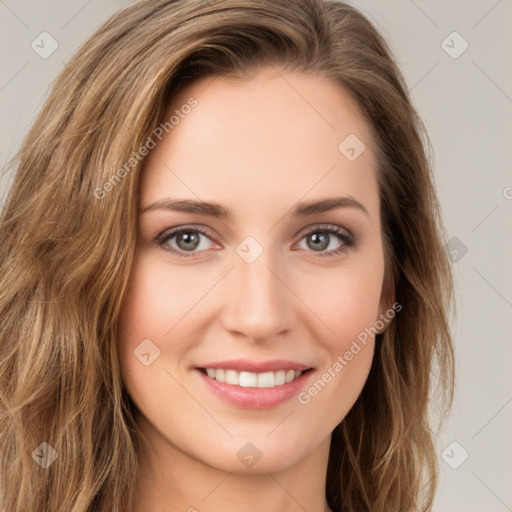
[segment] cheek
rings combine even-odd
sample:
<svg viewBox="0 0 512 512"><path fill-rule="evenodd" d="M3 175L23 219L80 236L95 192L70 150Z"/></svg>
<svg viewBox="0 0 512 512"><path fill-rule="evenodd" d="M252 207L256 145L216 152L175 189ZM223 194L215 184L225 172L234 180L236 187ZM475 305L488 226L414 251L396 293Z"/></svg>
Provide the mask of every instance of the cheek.
<svg viewBox="0 0 512 512"><path fill-rule="evenodd" d="M165 335L180 321L190 307L190 301L184 297L183 291L192 288L179 276L183 274L178 267L172 271L143 251L136 253L129 285L119 318L119 332L117 346L122 374L127 391L143 415L147 417L159 417L162 404L167 404L170 411L172 404L168 404L169 396L179 397L182 390L168 374L169 361L178 357L182 348L180 343L165 343L170 337ZM187 401L180 407L184 409Z"/></svg>
<svg viewBox="0 0 512 512"><path fill-rule="evenodd" d="M129 334L130 339L153 337L161 341L169 331L187 312L194 303L193 299L202 289L199 284L190 280L190 273L183 272L183 269L178 266L172 268L163 264L155 258L142 253L136 256L128 290L120 316L120 327Z"/></svg>
<svg viewBox="0 0 512 512"><path fill-rule="evenodd" d="M194 345L200 337L192 313L196 312L195 308L211 287L215 284L215 280L207 277L199 271L192 272L190 267L168 264L159 257L141 249L135 257L129 285L119 318L118 352L122 371L124 375L130 374L127 385L134 394L150 382L153 390L160 389L155 376L173 364L179 364L183 357ZM150 359L151 363L146 367L138 355L151 352ZM168 374L164 372L159 378L169 381ZM158 355L153 360L153 354Z"/></svg>
<svg viewBox="0 0 512 512"><path fill-rule="evenodd" d="M158 265L153 265L139 256L136 256L126 296L120 313L119 321L118 351L124 374L140 365L134 353L144 340L151 340L158 348L152 347L155 354L162 349L161 342L164 335L172 326L175 321L168 314L176 308L169 308L168 305L176 302L173 287L169 287L165 293L166 287L162 286L158 277L160 273ZM151 364L152 368L159 362L158 358ZM147 348L152 348L150 343ZM166 304L168 309L164 310Z"/></svg>
<svg viewBox="0 0 512 512"><path fill-rule="evenodd" d="M354 258L344 265L307 276L306 274L296 283L301 295L306 298L308 304L325 328L326 335L321 337L323 342L331 353L345 351L352 341L375 324L379 317L380 298L384 274L384 262L382 253L377 249L372 257Z"/></svg>

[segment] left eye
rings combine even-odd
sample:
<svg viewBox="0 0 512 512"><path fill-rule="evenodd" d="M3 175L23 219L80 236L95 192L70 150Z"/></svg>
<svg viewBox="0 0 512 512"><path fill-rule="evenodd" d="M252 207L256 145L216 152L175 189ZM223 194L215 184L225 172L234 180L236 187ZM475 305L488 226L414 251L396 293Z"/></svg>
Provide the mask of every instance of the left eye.
<svg viewBox="0 0 512 512"><path fill-rule="evenodd" d="M332 238L338 238L342 242L339 246L319 255L322 257L327 257L339 254L346 251L349 248L355 246L355 241L353 236L348 231L335 227L323 227L321 228L316 228L306 233L301 239L301 241L305 239L307 244L313 244L308 247L314 247L313 253L314 252L326 251L331 244Z"/></svg>
<svg viewBox="0 0 512 512"><path fill-rule="evenodd" d="M327 226L325 227L318 227L303 234L300 241L305 240L308 248L317 253L321 257L326 257L336 255L345 251L356 244L350 232L334 226ZM211 239L210 233L198 228L182 228L164 233L156 238L157 244L167 251L169 251L181 257L193 257L195 253L208 249L208 244L203 244L201 238ZM333 238L338 238L342 243L337 247L325 252L329 247Z"/></svg>

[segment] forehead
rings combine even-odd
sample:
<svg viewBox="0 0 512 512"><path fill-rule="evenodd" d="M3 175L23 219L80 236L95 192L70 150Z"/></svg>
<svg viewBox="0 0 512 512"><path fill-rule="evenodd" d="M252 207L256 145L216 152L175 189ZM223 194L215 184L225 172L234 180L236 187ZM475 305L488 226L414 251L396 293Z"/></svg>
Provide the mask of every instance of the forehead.
<svg viewBox="0 0 512 512"><path fill-rule="evenodd" d="M240 78L228 75L201 78L181 90L167 106L164 121L184 109L191 97L199 103L191 112L195 119L186 123L203 138L228 133L233 141L247 142L248 135L254 137L255 142L279 141L283 143L297 141L313 136L325 138L324 147L328 148L350 130L366 142L371 143L369 129L359 105L345 89L331 79L319 75L280 70L272 67L264 67L254 71L249 78ZM175 132L184 130L176 125L171 129ZM216 119L213 125L208 122Z"/></svg>
<svg viewBox="0 0 512 512"><path fill-rule="evenodd" d="M315 75L264 68L249 78L211 77L200 79L182 90L167 107L163 122L173 118L172 126L148 156L144 166L141 191L141 203L146 204L167 192L171 195L234 204L238 201L255 212L262 207L262 200L291 204L301 199L337 194L357 195L359 200L375 202L376 188L373 144L367 124L356 103L344 89L329 79ZM191 99L197 103L191 109Z"/></svg>

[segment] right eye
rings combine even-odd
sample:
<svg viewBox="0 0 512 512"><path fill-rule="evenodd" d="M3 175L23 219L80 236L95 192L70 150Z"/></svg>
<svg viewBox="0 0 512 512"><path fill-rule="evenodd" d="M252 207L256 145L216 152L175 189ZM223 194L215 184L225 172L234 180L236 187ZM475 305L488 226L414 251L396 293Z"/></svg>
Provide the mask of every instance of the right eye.
<svg viewBox="0 0 512 512"><path fill-rule="evenodd" d="M204 237L210 239L209 233L205 230L195 227L194 228L188 227L181 227L164 232L164 233L158 236L155 240L159 247L162 247L162 249L173 253L180 257L186 258L195 256L194 252L199 252L208 249L207 244L200 239Z"/></svg>

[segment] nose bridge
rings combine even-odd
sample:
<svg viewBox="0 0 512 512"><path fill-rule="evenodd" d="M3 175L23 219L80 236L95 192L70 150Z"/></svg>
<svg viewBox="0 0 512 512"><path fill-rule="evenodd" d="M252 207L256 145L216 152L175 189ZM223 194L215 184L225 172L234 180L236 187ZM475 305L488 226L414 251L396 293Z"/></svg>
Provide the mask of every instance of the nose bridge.
<svg viewBox="0 0 512 512"><path fill-rule="evenodd" d="M292 315L292 295L281 279L286 282L286 276L278 277L280 273L269 251L264 250L254 259L255 247L242 244L237 249L238 254L234 254L234 267L228 278L228 289L224 306L224 321L226 329L241 333L254 340L262 339L276 335L291 327ZM249 251L243 252L248 247Z"/></svg>

